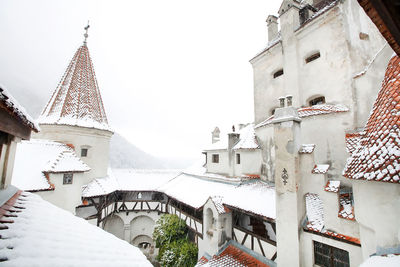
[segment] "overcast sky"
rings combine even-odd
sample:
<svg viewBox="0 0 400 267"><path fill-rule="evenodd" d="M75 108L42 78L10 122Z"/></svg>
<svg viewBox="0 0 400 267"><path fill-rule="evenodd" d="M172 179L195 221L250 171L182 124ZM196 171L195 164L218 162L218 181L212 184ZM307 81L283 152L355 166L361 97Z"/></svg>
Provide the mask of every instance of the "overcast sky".
<svg viewBox="0 0 400 267"><path fill-rule="evenodd" d="M188 0L106 1L66 1L0 0L0 83L4 85L33 113L33 105L43 106L55 89L75 51L82 43L85 24L90 20L88 44L108 117L111 126L135 145L156 156L198 157L203 147L211 141L211 132L216 125L226 129L234 123L253 122L253 79L250 59L267 45L266 17L270 14L276 14L281 1L259 0L212 0L192 1ZM36 95L40 98L32 104L29 100L31 95Z"/></svg>

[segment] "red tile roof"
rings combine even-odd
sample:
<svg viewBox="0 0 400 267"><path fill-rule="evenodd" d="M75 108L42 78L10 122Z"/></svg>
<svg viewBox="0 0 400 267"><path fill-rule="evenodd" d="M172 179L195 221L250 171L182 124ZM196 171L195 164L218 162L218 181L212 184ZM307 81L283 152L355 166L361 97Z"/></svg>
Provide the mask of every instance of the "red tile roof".
<svg viewBox="0 0 400 267"><path fill-rule="evenodd" d="M230 244L218 255L214 255L211 259L207 261L206 257L202 257L198 262L196 266L201 266L207 263L209 267L230 266L241 266L246 267L244 266L253 267L270 267L266 264L231 244Z"/></svg>
<svg viewBox="0 0 400 267"><path fill-rule="evenodd" d="M394 56L390 61L380 90L365 128L365 133L362 137L356 149L348 160L345 168L343 172L344 176L351 179L359 179L380 181L385 182L400 183L400 82L400 56Z"/></svg>
<svg viewBox="0 0 400 267"><path fill-rule="evenodd" d="M362 136L363 135L359 132L355 132L357 133L346 133L345 137L346 145L346 151L350 154L352 154L355 150Z"/></svg>
<svg viewBox="0 0 400 267"><path fill-rule="evenodd" d="M88 47L84 43L76 52L60 82L39 118L39 124L53 124L74 125L92 128L96 128L109 130L107 118L98 86L92 62L89 53Z"/></svg>

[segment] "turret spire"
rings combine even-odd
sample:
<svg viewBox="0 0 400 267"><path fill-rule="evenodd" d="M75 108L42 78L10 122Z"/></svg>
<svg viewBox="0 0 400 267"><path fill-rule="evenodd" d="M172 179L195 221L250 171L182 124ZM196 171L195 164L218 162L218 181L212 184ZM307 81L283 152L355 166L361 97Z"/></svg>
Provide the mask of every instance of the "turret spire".
<svg viewBox="0 0 400 267"><path fill-rule="evenodd" d="M84 27L85 31L84 38L85 38L83 43L84 43L85 46L87 44L88 32L89 26L90 28L89 22L89 20L87 26Z"/></svg>

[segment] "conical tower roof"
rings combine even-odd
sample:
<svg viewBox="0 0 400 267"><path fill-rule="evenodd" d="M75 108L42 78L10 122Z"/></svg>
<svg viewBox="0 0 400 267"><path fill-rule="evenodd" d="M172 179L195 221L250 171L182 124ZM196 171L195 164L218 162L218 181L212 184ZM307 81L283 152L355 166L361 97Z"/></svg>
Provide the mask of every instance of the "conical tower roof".
<svg viewBox="0 0 400 267"><path fill-rule="evenodd" d="M400 56L393 56L388 65L381 89L379 92L363 134L355 150L347 161L343 174L346 178L370 180L385 182L400 183Z"/></svg>
<svg viewBox="0 0 400 267"><path fill-rule="evenodd" d="M77 50L61 80L38 120L39 124L53 124L79 126L84 127L93 128L111 131L109 126L96 78L94 69L86 42L87 33L85 35L85 42Z"/></svg>

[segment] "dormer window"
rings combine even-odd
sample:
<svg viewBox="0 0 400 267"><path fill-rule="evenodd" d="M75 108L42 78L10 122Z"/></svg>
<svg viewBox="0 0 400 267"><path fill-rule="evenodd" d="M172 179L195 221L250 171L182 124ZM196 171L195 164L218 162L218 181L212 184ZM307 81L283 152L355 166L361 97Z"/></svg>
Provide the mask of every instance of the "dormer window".
<svg viewBox="0 0 400 267"><path fill-rule="evenodd" d="M320 52L317 52L313 54L305 59L306 64L311 62L319 58L320 58Z"/></svg>
<svg viewBox="0 0 400 267"><path fill-rule="evenodd" d="M309 101L309 106L311 106L323 104L325 103L325 97L323 96L319 96L321 97L317 97Z"/></svg>
<svg viewBox="0 0 400 267"><path fill-rule="evenodd" d="M283 69L281 69L277 71L273 74L273 77L274 79L284 74L284 73Z"/></svg>

